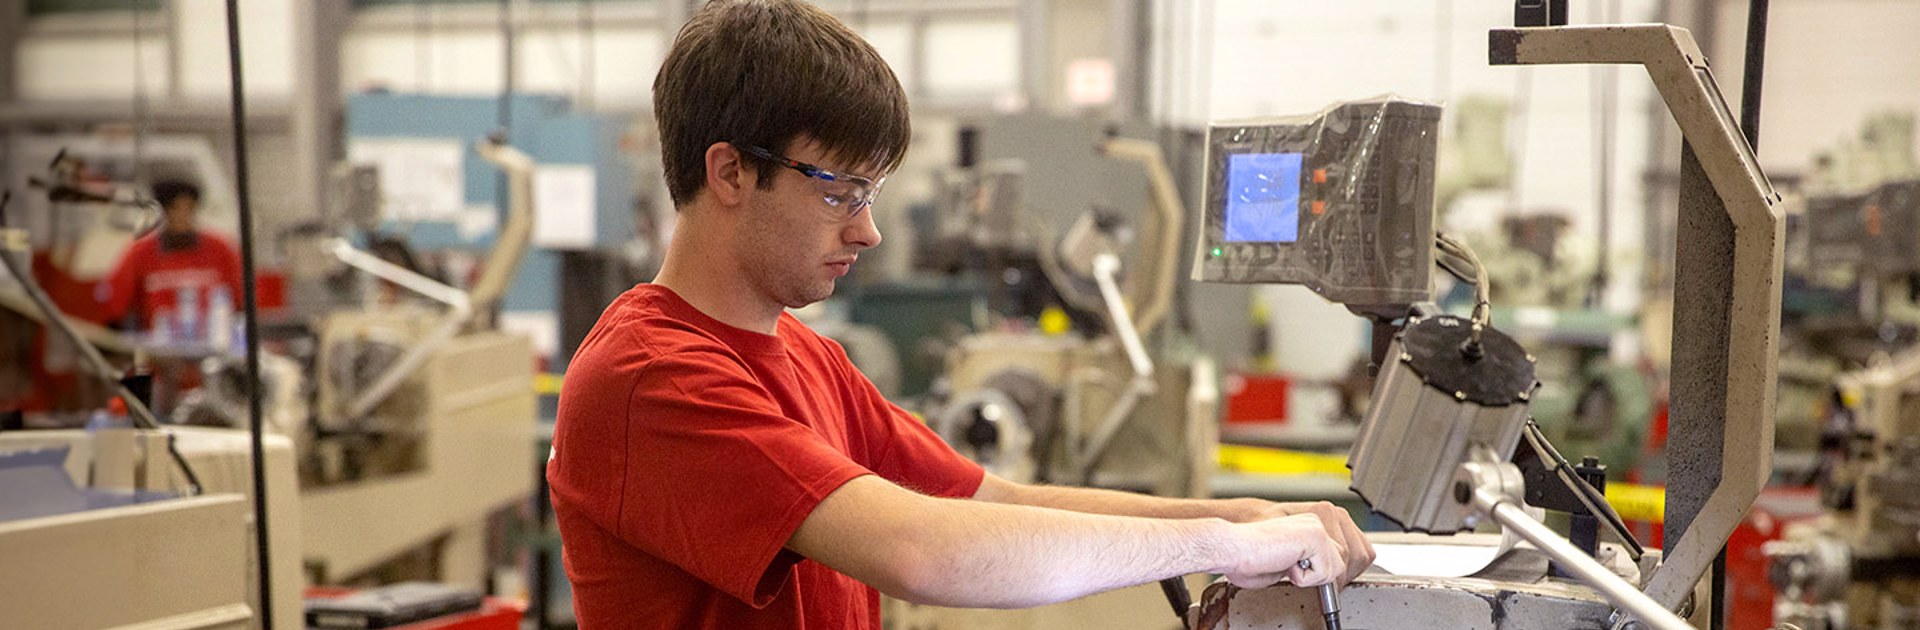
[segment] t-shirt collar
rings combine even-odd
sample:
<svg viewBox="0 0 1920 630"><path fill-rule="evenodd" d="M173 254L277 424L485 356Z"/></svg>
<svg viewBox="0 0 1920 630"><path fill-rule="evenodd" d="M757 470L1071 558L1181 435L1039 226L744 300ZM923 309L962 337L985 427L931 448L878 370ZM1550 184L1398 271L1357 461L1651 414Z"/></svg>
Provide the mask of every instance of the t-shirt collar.
<svg viewBox="0 0 1920 630"><path fill-rule="evenodd" d="M762 354L785 354L785 345L780 337L736 327L718 320L704 313L666 286L655 284L643 284L638 287L642 292L659 297L658 304L669 314L689 322L720 339L729 346L740 352ZM783 311L780 316L783 320L791 316Z"/></svg>

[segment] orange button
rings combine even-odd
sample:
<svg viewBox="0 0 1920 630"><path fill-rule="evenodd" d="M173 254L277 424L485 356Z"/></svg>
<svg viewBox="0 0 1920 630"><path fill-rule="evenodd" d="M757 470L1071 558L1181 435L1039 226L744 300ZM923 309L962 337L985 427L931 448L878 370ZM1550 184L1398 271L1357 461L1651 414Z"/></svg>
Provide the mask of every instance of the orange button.
<svg viewBox="0 0 1920 630"><path fill-rule="evenodd" d="M1316 215L1322 215L1325 211L1326 202L1323 200L1314 200L1311 205L1311 212Z"/></svg>
<svg viewBox="0 0 1920 630"><path fill-rule="evenodd" d="M1326 183L1327 179L1326 169L1321 168L1319 169L1314 169L1313 174L1313 182L1317 184L1322 184Z"/></svg>

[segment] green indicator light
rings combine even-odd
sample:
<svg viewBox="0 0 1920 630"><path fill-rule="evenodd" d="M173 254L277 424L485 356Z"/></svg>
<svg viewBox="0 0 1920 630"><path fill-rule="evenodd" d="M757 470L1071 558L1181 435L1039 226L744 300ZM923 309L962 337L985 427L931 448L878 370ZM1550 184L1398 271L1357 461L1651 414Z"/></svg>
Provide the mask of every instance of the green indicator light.
<svg viewBox="0 0 1920 630"><path fill-rule="evenodd" d="M1219 257L1223 255L1223 249L1220 247L1213 247L1210 254L1214 257Z"/></svg>

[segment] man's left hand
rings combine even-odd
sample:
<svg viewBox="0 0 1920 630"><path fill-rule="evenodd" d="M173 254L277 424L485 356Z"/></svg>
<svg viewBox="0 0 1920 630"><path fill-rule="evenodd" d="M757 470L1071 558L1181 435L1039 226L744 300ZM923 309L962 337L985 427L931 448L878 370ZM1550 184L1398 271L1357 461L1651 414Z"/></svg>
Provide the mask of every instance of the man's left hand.
<svg viewBox="0 0 1920 630"><path fill-rule="evenodd" d="M1373 564L1376 555L1374 549L1346 510L1326 501L1315 502L1279 503L1256 499L1247 498L1223 501L1222 518L1237 523L1251 522L1301 514L1311 514L1317 517L1331 538L1342 543L1346 551L1347 574L1336 581L1344 585Z"/></svg>

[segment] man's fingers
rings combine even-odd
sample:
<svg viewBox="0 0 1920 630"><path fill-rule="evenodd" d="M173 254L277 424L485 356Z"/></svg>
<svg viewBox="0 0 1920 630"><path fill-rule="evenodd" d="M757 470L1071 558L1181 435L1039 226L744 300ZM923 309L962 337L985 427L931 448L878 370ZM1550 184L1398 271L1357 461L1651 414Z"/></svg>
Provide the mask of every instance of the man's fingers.
<svg viewBox="0 0 1920 630"><path fill-rule="evenodd" d="M1375 554L1372 546L1346 511L1328 502L1322 501L1312 505L1310 511L1321 520L1331 537L1343 544L1342 558L1345 562L1345 570L1336 578L1343 584L1352 580L1372 564Z"/></svg>
<svg viewBox="0 0 1920 630"><path fill-rule="evenodd" d="M1376 556L1375 551L1371 543L1349 518L1343 518L1342 522L1343 528L1347 533L1348 544L1348 553L1345 557L1348 562L1347 571L1343 583L1352 580L1371 566Z"/></svg>
<svg viewBox="0 0 1920 630"><path fill-rule="evenodd" d="M1226 576L1229 582L1235 586L1246 589L1264 588L1279 583L1283 578L1288 579L1292 578L1291 572L1277 572L1279 573L1240 575L1229 574Z"/></svg>
<svg viewBox="0 0 1920 630"><path fill-rule="evenodd" d="M1345 563L1337 554L1330 553L1315 557L1316 563L1309 568L1302 569L1297 567L1290 573L1290 579L1293 584L1303 587L1313 587L1336 582L1344 572Z"/></svg>

